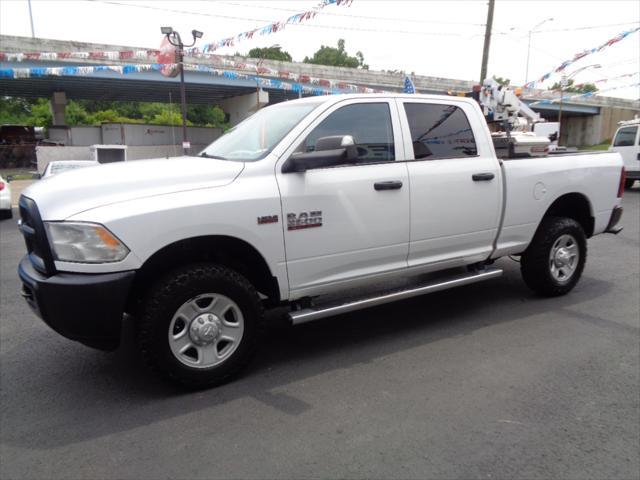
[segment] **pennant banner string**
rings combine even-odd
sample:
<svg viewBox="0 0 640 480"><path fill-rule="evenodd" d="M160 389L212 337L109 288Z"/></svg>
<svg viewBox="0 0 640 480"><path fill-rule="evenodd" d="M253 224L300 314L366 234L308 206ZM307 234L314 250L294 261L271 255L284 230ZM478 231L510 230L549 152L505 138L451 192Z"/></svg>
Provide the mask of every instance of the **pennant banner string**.
<svg viewBox="0 0 640 480"><path fill-rule="evenodd" d="M538 83L542 83L555 73L563 72L567 67L587 56L601 51L619 42L628 36L637 32L640 31L640 26L632 29L624 31L613 37L597 47L577 53L572 59L566 60L553 70L543 75L538 79L527 83L523 86L526 88L533 88Z"/></svg>
<svg viewBox="0 0 640 480"><path fill-rule="evenodd" d="M559 100L565 101L580 98L586 98L597 95L603 93L625 88L630 88L640 86L640 82L636 82L631 84L618 86L602 90L595 92L590 92L568 95L561 98L549 99L539 101L529 104L530 107L537 106L548 105L561 101Z"/></svg>
<svg viewBox="0 0 640 480"><path fill-rule="evenodd" d="M292 15L283 20L270 23L262 27L256 28L252 30L243 32L235 36L224 38L215 42L205 44L201 49L197 48L193 48L188 51L192 53L195 52L209 53L223 47L234 46L237 42L248 39L252 39L256 35L266 35L278 32L285 28L286 24L297 24L314 18L320 10L330 5L343 6L347 6L351 4L353 0L321 0L313 9Z"/></svg>
<svg viewBox="0 0 640 480"><path fill-rule="evenodd" d="M248 31L242 32L234 36L225 38L215 42L204 44L202 48L196 47L185 50L185 56L199 56L210 53L222 47L229 46L234 46L236 42L252 38L256 35L265 35L278 32L288 24L294 24L313 19L321 9L331 5L342 6L349 6L354 0L323 0L310 10L294 14L280 21L272 22L265 26ZM47 60L70 59L68 58L106 60L145 59L159 56L161 52L156 49L138 49L136 50L96 51L56 52L0 52L0 61Z"/></svg>
<svg viewBox="0 0 640 480"><path fill-rule="evenodd" d="M293 81L293 83L284 81L280 78L270 78L229 70L213 68L201 65L185 65L185 70L202 72L232 80L248 80L263 88L271 88L311 94L316 95L346 93L389 93L384 91L353 84L292 73L282 77ZM172 64L129 64L127 65L75 66L30 68L0 68L0 78L10 78L14 79L27 78L34 78L48 76L65 76L90 75L99 72L113 72L121 74L126 74L153 71L159 71L168 66L176 66Z"/></svg>

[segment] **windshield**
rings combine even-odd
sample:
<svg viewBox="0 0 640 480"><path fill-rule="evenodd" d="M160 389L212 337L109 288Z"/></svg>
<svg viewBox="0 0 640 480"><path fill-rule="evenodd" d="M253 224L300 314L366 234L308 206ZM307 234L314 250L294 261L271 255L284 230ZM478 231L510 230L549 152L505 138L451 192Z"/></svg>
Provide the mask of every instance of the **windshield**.
<svg viewBox="0 0 640 480"><path fill-rule="evenodd" d="M254 161L264 158L302 118L319 105L318 103L296 103L288 104L284 103L262 109L233 128L215 141L199 154L202 156L226 160L247 161Z"/></svg>

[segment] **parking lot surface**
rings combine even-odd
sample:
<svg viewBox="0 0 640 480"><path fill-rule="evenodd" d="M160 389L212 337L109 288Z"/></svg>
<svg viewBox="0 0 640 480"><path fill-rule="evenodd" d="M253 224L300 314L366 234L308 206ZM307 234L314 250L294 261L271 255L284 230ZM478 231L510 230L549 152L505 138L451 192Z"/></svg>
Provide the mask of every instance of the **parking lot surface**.
<svg viewBox="0 0 640 480"><path fill-rule="evenodd" d="M569 296L552 299L535 297L521 281L517 264L507 259L499 261L506 274L500 279L345 315L295 328L271 328L257 359L240 379L219 388L196 393L183 393L146 371L136 350L131 326L126 327L122 347L116 353L100 353L58 336L32 314L20 296L16 267L25 249L14 220L0 221L0 379L1 385L0 478L115 478L124 479L189 478L605 478L636 479L640 477L640 189L625 194L624 231L618 236L602 235L590 240L588 262L581 282Z"/></svg>

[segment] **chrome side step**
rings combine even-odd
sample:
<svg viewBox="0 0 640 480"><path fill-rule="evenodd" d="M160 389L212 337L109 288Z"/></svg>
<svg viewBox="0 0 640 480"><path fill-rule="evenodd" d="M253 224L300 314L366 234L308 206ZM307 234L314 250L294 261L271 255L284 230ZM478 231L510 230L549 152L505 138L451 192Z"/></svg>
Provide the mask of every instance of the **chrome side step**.
<svg viewBox="0 0 640 480"><path fill-rule="evenodd" d="M321 306L301 309L290 312L289 317L293 325L297 325L327 317L349 312L422 295L451 288L470 284L502 276L503 270L495 267L491 267L480 271L466 273L450 277L447 280L424 284L406 289L392 292L372 297L368 297L338 305L329 306L324 308Z"/></svg>

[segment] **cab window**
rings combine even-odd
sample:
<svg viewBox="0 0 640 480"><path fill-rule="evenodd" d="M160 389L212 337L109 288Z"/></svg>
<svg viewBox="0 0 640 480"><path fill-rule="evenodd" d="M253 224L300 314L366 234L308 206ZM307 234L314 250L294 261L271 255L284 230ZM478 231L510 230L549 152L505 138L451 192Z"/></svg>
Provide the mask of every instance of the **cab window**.
<svg viewBox="0 0 640 480"><path fill-rule="evenodd" d="M342 135L351 135L358 150L357 163L374 163L391 161L395 160L394 138L393 134L390 111L388 103L363 103L344 106L333 112L318 125L307 137L298 148L298 152L310 152L315 151L315 146L318 139L324 137Z"/></svg>
<svg viewBox="0 0 640 480"><path fill-rule="evenodd" d="M634 144L637 132L637 127L625 127L619 129L616 135L613 145L615 147L633 146Z"/></svg>

